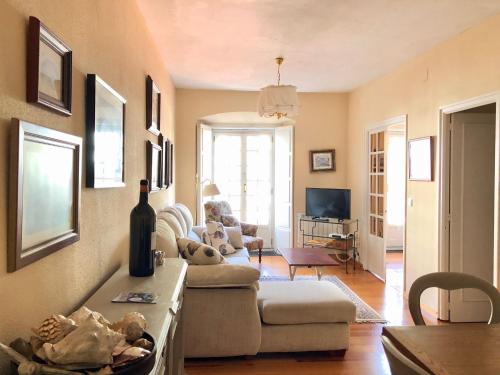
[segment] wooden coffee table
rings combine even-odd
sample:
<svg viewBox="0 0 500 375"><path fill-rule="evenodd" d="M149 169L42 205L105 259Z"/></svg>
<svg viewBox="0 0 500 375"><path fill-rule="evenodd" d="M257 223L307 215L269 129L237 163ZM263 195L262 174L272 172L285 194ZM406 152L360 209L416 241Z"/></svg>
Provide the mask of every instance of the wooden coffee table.
<svg viewBox="0 0 500 375"><path fill-rule="evenodd" d="M295 273L298 267L315 267L318 280L321 280L321 271L323 266L337 266L340 264L334 260L320 248L287 248L283 249L277 249L289 265L290 280L294 280Z"/></svg>

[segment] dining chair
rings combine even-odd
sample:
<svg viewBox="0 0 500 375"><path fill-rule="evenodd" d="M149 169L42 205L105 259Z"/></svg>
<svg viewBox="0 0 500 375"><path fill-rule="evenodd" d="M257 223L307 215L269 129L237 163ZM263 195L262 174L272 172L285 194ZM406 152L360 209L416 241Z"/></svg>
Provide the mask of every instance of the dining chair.
<svg viewBox="0 0 500 375"><path fill-rule="evenodd" d="M381 338L384 349L388 360L392 375L430 375L428 372L416 364L399 351L394 345L390 339L386 336L382 335Z"/></svg>
<svg viewBox="0 0 500 375"><path fill-rule="evenodd" d="M410 288L409 295L409 307L411 315L415 325L426 325L422 316L420 304L421 295L427 288L435 287L447 290L454 290L468 288L478 289L482 291L489 297L491 305L491 314L488 324L500 323L500 293L495 287L486 281L478 277L468 274L456 272L436 272L422 276L415 281Z"/></svg>

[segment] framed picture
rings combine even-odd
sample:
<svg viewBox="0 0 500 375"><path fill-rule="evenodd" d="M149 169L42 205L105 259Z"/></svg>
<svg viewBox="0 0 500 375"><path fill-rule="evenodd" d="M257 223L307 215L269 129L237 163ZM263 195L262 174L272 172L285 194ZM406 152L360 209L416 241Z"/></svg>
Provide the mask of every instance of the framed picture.
<svg viewBox="0 0 500 375"><path fill-rule="evenodd" d="M336 171L335 158L335 149L329 149L327 150L318 150L310 151L310 172L329 171Z"/></svg>
<svg viewBox="0 0 500 375"><path fill-rule="evenodd" d="M8 272L13 272L75 242L80 239L80 206L81 156L82 138L19 120L13 118L13 131L11 139L10 179L9 192L8 265Z"/></svg>
<svg viewBox="0 0 500 375"><path fill-rule="evenodd" d="M72 62L72 50L35 17L29 17L29 24L27 54L27 101L31 103L37 103L65 115L71 115Z"/></svg>
<svg viewBox="0 0 500 375"><path fill-rule="evenodd" d="M126 100L95 74L87 74L86 91L86 186L92 188L125 187L124 166L125 109Z"/></svg>
<svg viewBox="0 0 500 375"><path fill-rule="evenodd" d="M162 186L162 165L161 160L162 150L161 146L154 144L150 141L147 141L147 153L146 158L147 166L147 178L149 182L149 188L150 192L160 191Z"/></svg>
<svg viewBox="0 0 500 375"><path fill-rule="evenodd" d="M158 87L154 82L152 78L148 75L146 79L146 129L155 135L159 135L160 131L160 124L161 102L161 95L160 91Z"/></svg>
<svg viewBox="0 0 500 375"><path fill-rule="evenodd" d="M408 144L408 158L409 180L414 181L433 181L433 160L434 156L433 143L433 137L431 136L409 140Z"/></svg>
<svg viewBox="0 0 500 375"><path fill-rule="evenodd" d="M168 138L165 138L160 132L159 139L159 144L162 149L162 154L161 158L162 164L162 188L168 188L170 185L169 175L170 165L170 142Z"/></svg>
<svg viewBox="0 0 500 375"><path fill-rule="evenodd" d="M170 156L168 173L169 179L169 186L173 184L174 165L174 146L173 144L169 142L170 144Z"/></svg>

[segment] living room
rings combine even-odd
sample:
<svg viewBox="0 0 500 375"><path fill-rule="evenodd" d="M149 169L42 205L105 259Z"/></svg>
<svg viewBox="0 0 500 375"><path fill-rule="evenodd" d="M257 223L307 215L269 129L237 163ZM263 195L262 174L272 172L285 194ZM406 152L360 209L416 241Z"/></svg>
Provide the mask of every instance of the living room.
<svg viewBox="0 0 500 375"><path fill-rule="evenodd" d="M149 179L147 199L158 215L157 249L171 255L146 284L174 275L160 270L178 261L179 273L185 280L183 314L184 354L172 353L187 374L276 374L286 372L297 374L396 374L386 356L381 337L388 329L416 324L408 303L410 288L423 276L437 272L473 273L499 290L500 249L498 243L500 69L500 4L497 0L387 1L340 3L329 1L284 1L246 2L235 1L79 0L3 0L0 4L1 35L0 143L5 152L0 165L3 176L0 221L3 235L0 278L0 342L8 344L19 337L30 339L31 330L53 314L69 315L82 306L102 306L101 294L124 266L128 278L131 227L129 217L138 200L141 179ZM268 242L260 255L258 243L232 267L248 277L210 296L202 283L214 279L215 269L232 264L202 265L197 272L192 264L181 267L176 237L187 237L188 228L205 225L205 202L227 200L242 226L247 217L264 217L244 195L252 188L245 179L258 164L239 166L236 194L213 163L223 160L227 139L218 156L212 152L216 138L210 137L210 171L202 169L201 126L220 138L237 133L242 143L256 130L275 147L279 131L290 129L287 146L291 153L269 152L270 196L259 190L260 197L269 198L269 220L254 230ZM22 195L23 163L29 162L30 152L23 154L18 129L35 129L40 137L62 137L78 151L81 165L72 164L73 177L71 209L73 227L57 245L34 254L30 247L23 254L24 220L50 223L61 211L62 196L36 187L27 198ZM349 191L349 216L327 219L342 229L325 231L347 236L355 244L346 251L317 250L337 265L295 266L282 250L305 247L301 220L309 213L307 188ZM106 137L101 155L114 159L114 183L98 181L91 147L99 147L88 118L100 108L104 117L111 112L98 106L98 86L107 91L120 114L121 143ZM404 138L404 186L400 185L403 241L395 252L385 241L390 217L387 186L391 171L388 135L397 128ZM54 81L61 85L60 100L52 101L34 91L33 58L49 39L63 57ZM269 298L269 310L333 302L320 300L292 300L298 296L325 296L324 289L298 289L306 280L311 288L336 287L342 293L333 299L345 306L345 315L332 322L332 314L315 322L314 314L294 311L271 319L257 302ZM423 293L420 306L428 326L447 321L474 322L475 307L462 320L450 318L450 292L434 288ZM262 87L280 85L296 86L289 113L258 115ZM63 161L35 156L33 173L44 168L55 176ZM316 171L312 161L314 152L329 151L326 171ZM221 329L238 334L238 324L249 333L239 341L217 336ZM0 373L9 373L12 357L0 352ZM158 354L169 330L158 324ZM438 373L428 364L406 352L427 373ZM242 313L243 322L224 325L225 317ZM488 320L490 303L482 303L479 321ZM120 304L131 311L145 312L151 306ZM282 317L298 313L297 322L283 324ZM232 305L227 293L237 293L235 285L243 289ZM228 311L213 309L218 297ZM204 308L214 320L202 321ZM262 142L251 152L265 152ZM172 288L174 298L182 298L178 288ZM353 305L358 315L347 318ZM472 126L483 124L481 135ZM34 26L40 31L34 45ZM202 194L207 185L218 188ZM286 209L278 212L278 198ZM461 373L452 365L448 373ZM284 57L278 66L274 58Z"/></svg>

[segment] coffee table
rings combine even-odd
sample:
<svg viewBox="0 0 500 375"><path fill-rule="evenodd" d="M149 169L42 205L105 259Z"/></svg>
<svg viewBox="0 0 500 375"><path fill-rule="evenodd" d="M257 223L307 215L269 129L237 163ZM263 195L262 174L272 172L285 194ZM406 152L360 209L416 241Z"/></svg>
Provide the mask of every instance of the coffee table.
<svg viewBox="0 0 500 375"><path fill-rule="evenodd" d="M323 266L337 266L340 264L334 260L327 254L326 254L322 248L286 248L284 249L278 249L279 252L283 257L289 266L289 270L290 280L294 281L295 274L298 267L309 267L307 268L315 267L318 280L321 280L321 271Z"/></svg>

